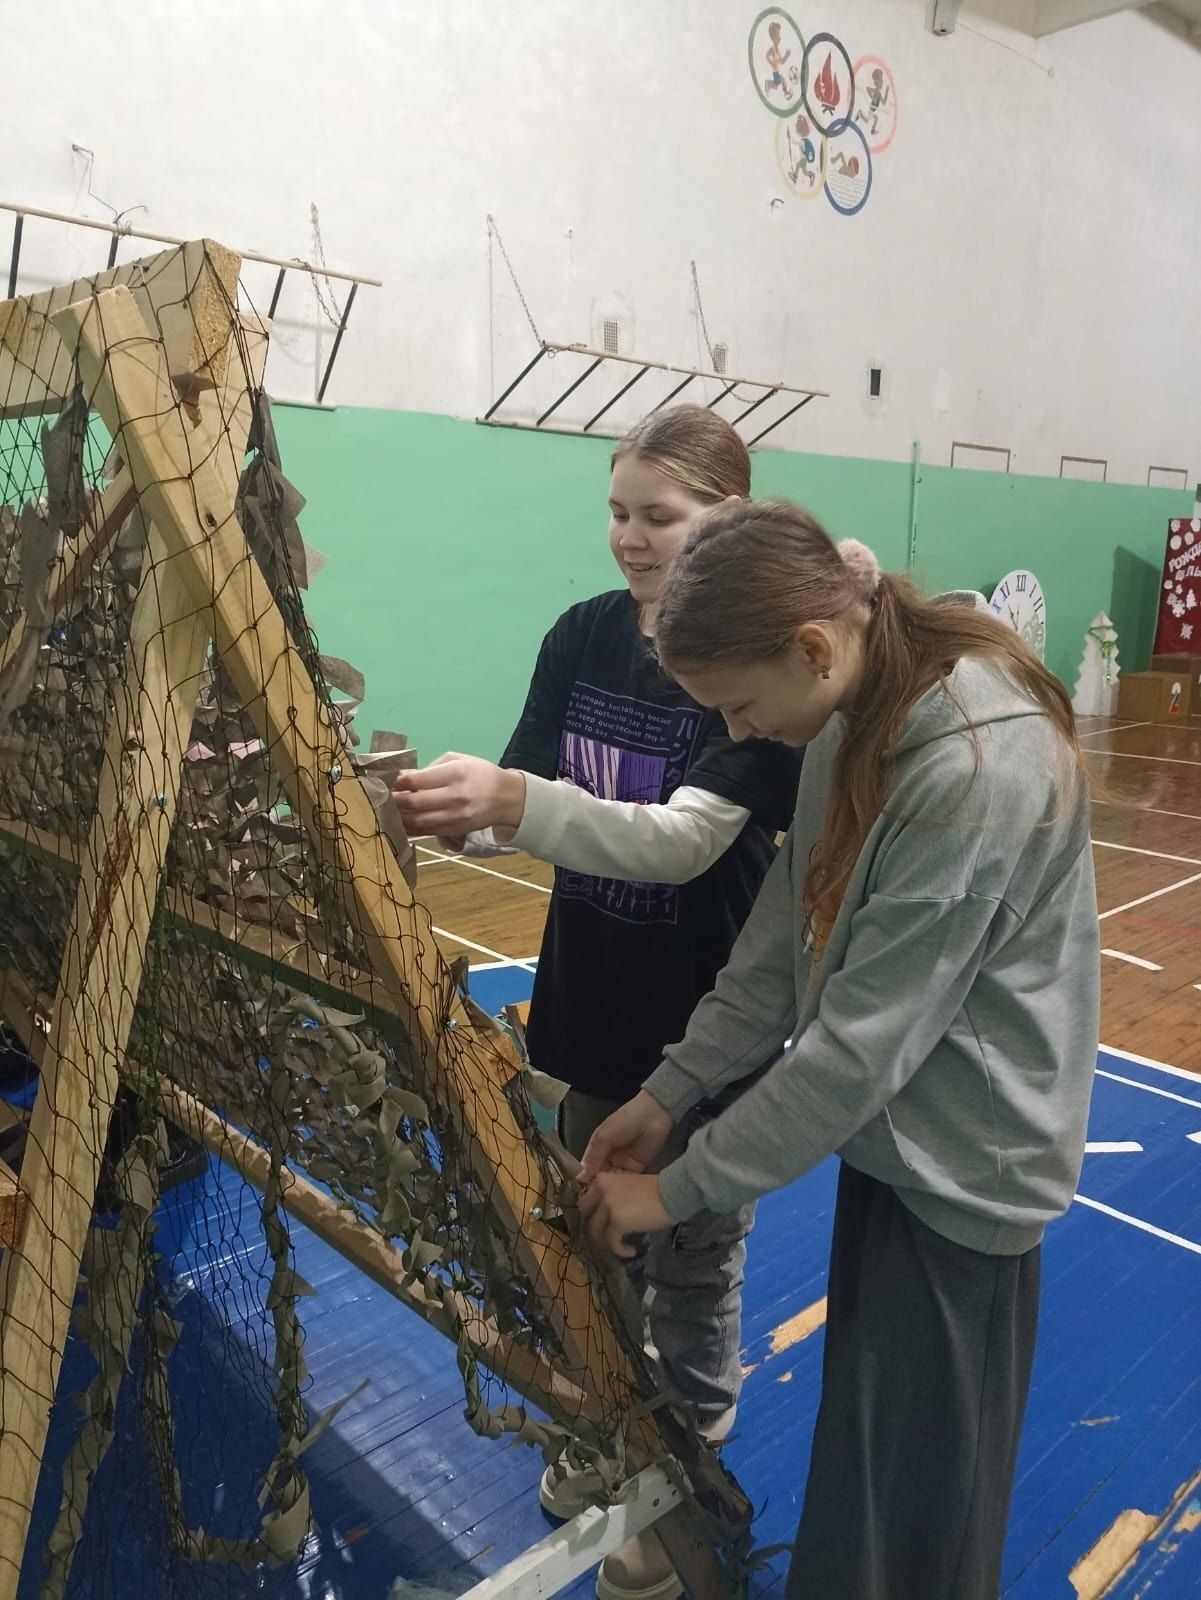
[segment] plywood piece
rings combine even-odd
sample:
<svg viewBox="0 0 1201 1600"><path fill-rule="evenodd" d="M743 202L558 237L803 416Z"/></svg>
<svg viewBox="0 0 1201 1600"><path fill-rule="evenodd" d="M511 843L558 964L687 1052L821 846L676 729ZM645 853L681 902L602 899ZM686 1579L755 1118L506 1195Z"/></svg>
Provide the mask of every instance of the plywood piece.
<svg viewBox="0 0 1201 1600"><path fill-rule="evenodd" d="M53 314L71 303L86 300L98 292L121 284L129 289L148 327L164 339L170 374L204 373L218 384L225 382L230 329L237 297L240 257L225 247L209 240L198 240L36 294L0 303L0 415L25 415L57 410L76 380L74 364L53 326Z"/></svg>

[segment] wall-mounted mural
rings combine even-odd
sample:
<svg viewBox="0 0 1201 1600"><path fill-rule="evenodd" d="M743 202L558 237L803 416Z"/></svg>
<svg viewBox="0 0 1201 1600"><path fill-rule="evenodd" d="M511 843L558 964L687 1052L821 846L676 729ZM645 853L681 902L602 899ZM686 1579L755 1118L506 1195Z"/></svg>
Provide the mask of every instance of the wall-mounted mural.
<svg viewBox="0 0 1201 1600"><path fill-rule="evenodd" d="M817 30L806 40L795 20L780 7L761 10L751 27L748 39L748 62L758 98L775 119L774 137L777 166L791 195L804 201L823 195L838 214L851 217L862 211L872 193L875 158L891 146L897 130L898 98L892 71L879 56L867 54L853 60L844 43L832 33Z"/></svg>

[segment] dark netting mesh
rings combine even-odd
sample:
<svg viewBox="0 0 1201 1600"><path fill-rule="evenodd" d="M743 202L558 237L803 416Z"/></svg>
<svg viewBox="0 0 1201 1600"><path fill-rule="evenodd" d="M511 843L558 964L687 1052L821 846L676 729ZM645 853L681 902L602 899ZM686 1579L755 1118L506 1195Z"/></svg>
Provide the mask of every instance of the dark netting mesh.
<svg viewBox="0 0 1201 1600"><path fill-rule="evenodd" d="M0 1595L41 1595L117 1595L132 1547L163 1595L240 1594L299 1560L312 1524L304 1452L331 1419L309 1411L301 1278L295 1269L288 1220L295 1216L447 1336L456 1351L472 1427L599 1470L610 1492L649 1460L669 1460L687 1501L664 1534L696 1593L746 1570L748 1515L739 1490L660 1396L622 1273L576 1249L567 1158L539 1134L527 1100L518 1039L478 1011L438 953L428 915L414 897L413 854L387 796L391 777L412 757L392 734L357 752L352 716L363 685L352 667L320 655L304 615L305 551L295 520L303 501L283 475L262 383L266 325L238 307L238 259L216 245L197 244L0 309L0 993L7 1084L27 1077L31 1112L0 1123ZM160 1193L182 1175L212 1187L185 1242L161 1227ZM179 1285L205 1278L204 1313L183 1312ZM29 1541L35 1494L52 1533ZM240 1176L215 1188L209 1154ZM252 1474L229 1470L265 1439ZM47 1451L69 1406L66 1451ZM187 1362L188 1341L203 1341L205 1362Z"/></svg>

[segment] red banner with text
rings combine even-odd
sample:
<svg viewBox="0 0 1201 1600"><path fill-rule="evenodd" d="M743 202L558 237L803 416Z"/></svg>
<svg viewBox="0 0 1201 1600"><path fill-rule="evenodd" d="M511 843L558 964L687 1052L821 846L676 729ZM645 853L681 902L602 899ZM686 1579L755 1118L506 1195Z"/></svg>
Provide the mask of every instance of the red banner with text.
<svg viewBox="0 0 1201 1600"><path fill-rule="evenodd" d="M1160 595L1154 654L1159 655L1179 654L1201 656L1201 631L1197 628L1201 619L1201 519L1175 519L1170 522Z"/></svg>

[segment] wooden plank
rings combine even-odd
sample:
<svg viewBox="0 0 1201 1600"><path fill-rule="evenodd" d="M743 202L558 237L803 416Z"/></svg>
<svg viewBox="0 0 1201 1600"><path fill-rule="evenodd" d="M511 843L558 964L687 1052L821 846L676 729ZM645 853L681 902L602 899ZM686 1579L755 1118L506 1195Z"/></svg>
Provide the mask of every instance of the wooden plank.
<svg viewBox="0 0 1201 1600"><path fill-rule="evenodd" d="M330 716L315 688L226 498L203 459L195 459L179 414L171 404L161 349L139 332L136 309L127 291L117 287L99 298L111 337L106 348L88 306L70 307L55 318L66 343L78 343L80 367L95 390L95 402L145 491L152 516L187 562L197 605L216 598L214 637L222 659L310 837L337 880L369 950L373 967L408 1031L432 1095L461 1118L480 1163L479 1174L533 1282L545 1284L545 1309L601 1393L613 1391L610 1373L625 1371L613 1335L596 1307L586 1269L558 1233L541 1220L543 1177L503 1093L518 1064L496 1036L483 1037L472 1026L434 943L428 915L413 899Z"/></svg>
<svg viewBox="0 0 1201 1600"><path fill-rule="evenodd" d="M7 1253L0 1267L0 1467L0 1600L15 1597L45 1439L106 1135L145 960L145 948L157 898L209 635L210 611L197 604L185 573L186 561L152 522L122 675L126 693L116 696L106 739L96 812L81 858L80 880L21 1173L29 1203L21 1249ZM249 422L249 400L226 382L219 394L200 397L192 407L191 448L203 456L232 508L246 436L231 442L223 412ZM106 325L110 291L79 308L102 351L130 330L128 316L119 330ZM145 344L167 360L161 342L150 340L131 293L121 292ZM216 290L210 286L198 301L203 328L211 328ZM146 488L137 460L122 452L140 497ZM165 402L176 417L182 412L169 388Z"/></svg>
<svg viewBox="0 0 1201 1600"><path fill-rule="evenodd" d="M128 286L149 329L158 333L166 345L168 370L172 375L205 372L217 383L225 382L230 329L237 292L240 257L210 240L199 240L103 271L41 293L0 303L0 415L26 415L58 409L76 380L73 358L52 326L53 315L62 308L117 285Z"/></svg>
<svg viewBox="0 0 1201 1600"><path fill-rule="evenodd" d="M281 1201L288 1212L379 1286L445 1334L438 1320L439 1305L416 1280L407 1285L400 1251L325 1194L294 1168L285 1167L281 1176ZM590 1399L537 1352L515 1343L465 1297L448 1288L445 1299L461 1319L477 1359L521 1394L565 1422L587 1414ZM266 1184L271 1159L267 1151L178 1086L159 1081L164 1112L176 1125L202 1142L209 1151L260 1189Z"/></svg>

